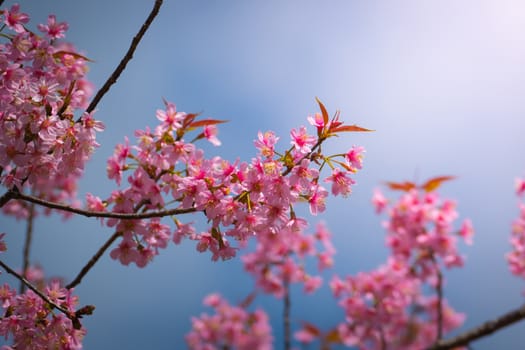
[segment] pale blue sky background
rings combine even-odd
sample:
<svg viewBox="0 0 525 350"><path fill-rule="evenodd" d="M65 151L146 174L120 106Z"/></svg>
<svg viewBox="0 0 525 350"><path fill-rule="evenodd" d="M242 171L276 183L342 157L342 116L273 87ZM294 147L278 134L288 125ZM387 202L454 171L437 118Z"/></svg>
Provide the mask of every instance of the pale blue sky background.
<svg viewBox="0 0 525 350"><path fill-rule="evenodd" d="M525 4L519 0L451 1L225 1L167 1L122 77L99 106L97 116L108 126L98 139L102 145L88 166L79 190L105 196L113 189L105 174L105 161L115 145L139 128L156 123L155 110L162 107L162 97L176 103L179 109L231 121L220 128L221 149L208 148L212 154L247 160L254 154L253 141L258 131L275 130L286 147L289 129L306 123L306 116L317 111L315 96L320 98L332 112L339 108L345 121L378 130L373 134L346 135L330 144L333 150L360 144L367 148L365 165L351 199L329 201L329 211L311 221L326 220L338 251L335 271L339 275L372 269L385 260L384 232L369 202L373 189L385 180L425 179L437 175L458 175L458 179L443 186L443 194L458 199L460 215L471 218L476 228L475 245L461 248L468 255L466 268L448 273L445 293L452 305L468 314L465 329L520 305L525 283L510 276L503 256L508 250L510 223L518 215L513 187L514 177L524 175L525 87ZM96 304L96 313L84 322L89 331L84 343L86 349L184 349L183 336L190 328L190 316L202 313L201 300L208 292L219 291L233 302L241 300L253 288L251 278L241 274L241 262L211 263L208 255L197 254L190 243L165 250L148 268L124 267L105 256L77 289L83 304ZM151 8L153 1L109 1L31 0L22 2L22 9L31 14L36 23L44 21L50 12L71 23L68 39L93 60L89 77L99 87L117 64ZM51 274L65 276L69 281L112 232L101 227L95 220L79 218L63 223L58 219L39 218L32 256ZM292 321L307 320L330 327L343 317L326 287L317 296L304 298L299 291L294 294ZM521 349L525 327L523 322L485 340L473 343L473 349ZM12 265L20 264L24 225L2 217L2 230L8 231L8 258ZM281 304L264 298L260 303L270 311L276 337L281 340ZM0 275L0 284L8 277Z"/></svg>

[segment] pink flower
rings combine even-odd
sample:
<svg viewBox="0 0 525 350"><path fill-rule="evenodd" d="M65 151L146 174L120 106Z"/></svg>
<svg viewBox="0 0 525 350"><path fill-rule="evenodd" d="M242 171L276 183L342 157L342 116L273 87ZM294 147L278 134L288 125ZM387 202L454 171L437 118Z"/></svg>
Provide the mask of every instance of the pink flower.
<svg viewBox="0 0 525 350"><path fill-rule="evenodd" d="M291 143L300 154L305 154L311 151L311 147L315 144L316 138L312 136L307 134L306 127L302 126L298 131L296 129L292 129L290 134L292 139Z"/></svg>
<svg viewBox="0 0 525 350"><path fill-rule="evenodd" d="M525 179L520 178L516 178L515 181L515 187L516 193L518 196L522 196L525 192Z"/></svg>
<svg viewBox="0 0 525 350"><path fill-rule="evenodd" d="M463 222L459 232L459 235L464 238L466 243L470 245L472 244L472 238L474 234L474 231L473 226L471 220L467 219L463 221Z"/></svg>
<svg viewBox="0 0 525 350"><path fill-rule="evenodd" d="M350 164L350 165L354 170L363 168L362 167L362 162L364 150L364 148L360 146L354 146L346 153L346 158Z"/></svg>
<svg viewBox="0 0 525 350"><path fill-rule="evenodd" d="M337 168L334 168L331 176L325 179L325 182L332 182L331 191L334 196L341 194L346 197L351 193L351 186L356 182L348 177L348 172L344 172Z"/></svg>
<svg viewBox="0 0 525 350"><path fill-rule="evenodd" d="M57 39L65 37L65 33L68 29L68 25L66 22L56 23L56 16L50 15L48 19L47 25L42 24L38 25L38 29L52 39Z"/></svg>
<svg viewBox="0 0 525 350"><path fill-rule="evenodd" d="M181 122L182 122L186 115L186 114L181 112L177 112L175 104L165 101L166 110L157 110L156 114L157 118L162 122L162 126L163 130L168 130L177 129L182 126Z"/></svg>
<svg viewBox="0 0 525 350"><path fill-rule="evenodd" d="M323 116L319 113L315 113L313 117L312 116L308 116L307 119L311 125L316 127L319 133L324 127L324 120Z"/></svg>
<svg viewBox="0 0 525 350"><path fill-rule="evenodd" d="M5 17L4 21L7 26L12 29L17 33L21 33L25 32L23 25L29 21L29 17L27 14L19 12L20 8L19 4L15 4L8 10L4 10L4 15Z"/></svg>
<svg viewBox="0 0 525 350"><path fill-rule="evenodd" d="M312 189L313 193L309 199L310 211L312 215L317 215L317 213L322 212L326 209L326 204L325 202L328 195L328 191L322 187L317 185L315 185Z"/></svg>
<svg viewBox="0 0 525 350"><path fill-rule="evenodd" d="M385 208L387 206L388 202L387 200L379 189L375 189L374 192L372 199L372 204L374 205L375 209L378 214L382 212Z"/></svg>
<svg viewBox="0 0 525 350"><path fill-rule="evenodd" d="M266 131L264 134L260 132L258 134L258 139L254 141L255 147L259 150L261 155L267 158L272 158L274 154L274 149L275 145L279 139L272 131Z"/></svg>
<svg viewBox="0 0 525 350"><path fill-rule="evenodd" d="M206 139L215 146L219 146L221 145L221 141L217 138L218 130L217 126L215 125L205 125L203 129L203 133Z"/></svg>

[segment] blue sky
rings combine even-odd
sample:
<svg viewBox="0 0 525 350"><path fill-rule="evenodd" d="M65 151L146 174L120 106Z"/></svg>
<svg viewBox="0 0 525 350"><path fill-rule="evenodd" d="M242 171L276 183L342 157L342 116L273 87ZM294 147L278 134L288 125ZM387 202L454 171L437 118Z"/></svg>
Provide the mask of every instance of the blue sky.
<svg viewBox="0 0 525 350"><path fill-rule="evenodd" d="M374 188L386 180L422 180L437 175L455 175L459 178L443 186L443 195L457 199L461 216L471 218L476 228L475 245L461 248L467 256L467 267L447 274L446 296L455 308L468 314L465 329L520 305L525 284L510 275L503 257L509 248L510 223L518 215L512 182L516 176L525 175L524 149L525 111L522 94L525 89L525 6L520 0L450 1L240 1L167 1L122 77L99 105L97 115L106 125L106 131L98 137L102 146L87 167L79 193L91 192L103 197L113 189L105 174L105 161L117 143L137 129L155 125L155 110L162 107L162 97L176 103L179 109L231 121L220 128L221 148L206 147L207 151L231 159L249 160L254 154L253 141L259 131L272 130L279 134L285 148L290 128L306 124L306 116L317 111L316 95L332 112L339 108L345 121L377 130L372 134L346 135L332 142L328 149L345 149L356 143L367 149L364 169L350 199L329 201L328 211L310 222L325 221L332 232L337 250L335 273L342 274L369 270L385 261L384 233L369 201ZM77 289L83 304L96 304L96 313L84 322L89 332L84 344L86 349L122 348L183 349L183 335L190 329L190 316L202 313L201 300L208 292L219 291L233 302L241 300L253 288L250 277L242 275L240 262L212 263L207 255L199 255L190 243L165 250L148 268L124 267L106 256ZM68 39L94 61L88 77L99 87L118 63L154 1L114 2L109 6L107 1L28 0L21 7L33 17L33 24L44 22L49 12L70 23ZM72 278L111 232L92 220L79 217L64 223L58 218L38 218L32 257L43 265L48 273ZM300 291L295 292L292 320L316 320L328 328L343 317L325 287L316 297L302 298ZM523 342L523 323L474 344L474 349L518 349ZM16 266L21 259L23 225L2 216L2 229L9 233L8 259ZM281 305L267 298L260 301L269 310L279 338Z"/></svg>

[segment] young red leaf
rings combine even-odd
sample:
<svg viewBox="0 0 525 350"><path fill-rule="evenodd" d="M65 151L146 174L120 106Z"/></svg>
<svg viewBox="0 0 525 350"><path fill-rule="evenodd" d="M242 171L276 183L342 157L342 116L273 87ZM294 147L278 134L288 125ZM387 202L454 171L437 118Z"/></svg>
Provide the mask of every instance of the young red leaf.
<svg viewBox="0 0 525 350"><path fill-rule="evenodd" d="M316 101L317 101L320 107L324 122L325 127L327 125L328 125L329 120L329 116L327 111L323 103L316 97Z"/></svg>
<svg viewBox="0 0 525 350"><path fill-rule="evenodd" d="M341 344L342 342L342 340L337 329L332 329L334 330L331 330L326 334L324 338L326 342L331 343L337 344Z"/></svg>
<svg viewBox="0 0 525 350"><path fill-rule="evenodd" d="M339 126L334 128L330 130L332 133L341 132L370 132L375 130L368 129L355 125L342 125L344 126Z"/></svg>
<svg viewBox="0 0 525 350"><path fill-rule="evenodd" d="M315 337L319 337L321 334L321 332L318 327L308 322L302 322L304 331L308 332L310 334Z"/></svg>
<svg viewBox="0 0 525 350"><path fill-rule="evenodd" d="M81 59L90 62L94 62L94 61L80 54L73 52L61 50L54 53L53 52L53 57L56 58L61 58L66 55L68 55L72 56L77 59Z"/></svg>
<svg viewBox="0 0 525 350"><path fill-rule="evenodd" d="M225 123L228 121L226 120L221 120L208 119L204 120L201 120L193 122L188 126L194 128L196 127L200 127L210 125L214 125L218 124Z"/></svg>
<svg viewBox="0 0 525 350"><path fill-rule="evenodd" d="M387 182L386 185L392 190L398 190L407 192L417 187L416 186L413 182L412 182L407 181L403 182Z"/></svg>
<svg viewBox="0 0 525 350"><path fill-rule="evenodd" d="M444 181L448 181L456 178L453 176L438 176L440 177L435 177L430 179L422 185L421 184L421 188L425 190L427 192L431 192L438 188Z"/></svg>

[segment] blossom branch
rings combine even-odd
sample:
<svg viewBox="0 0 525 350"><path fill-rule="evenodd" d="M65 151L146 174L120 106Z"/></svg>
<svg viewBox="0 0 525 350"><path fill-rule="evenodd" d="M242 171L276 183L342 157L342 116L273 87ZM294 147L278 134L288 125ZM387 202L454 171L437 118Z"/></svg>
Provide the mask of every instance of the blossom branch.
<svg viewBox="0 0 525 350"><path fill-rule="evenodd" d="M74 280L67 285L66 286L67 290L73 288L80 284L83 278L91 269L98 261L100 258L111 245L121 234L121 233L117 231L106 241L92 257L88 262L81 270Z"/></svg>
<svg viewBox="0 0 525 350"><path fill-rule="evenodd" d="M438 342L426 350L439 350L452 349L460 346L464 346L475 340L491 334L514 323L525 319L525 303L524 305L501 316L494 320L488 321L451 339L438 341Z"/></svg>
<svg viewBox="0 0 525 350"><path fill-rule="evenodd" d="M128 50L113 73L111 75L97 93L86 110L87 114L88 113L92 112L103 97L109 90L112 85L116 82L120 75L125 69L127 64L132 58L135 51L138 45L146 32L157 15L162 4L162 0L156 0L154 6L149 15L143 24L138 32L133 39Z"/></svg>
<svg viewBox="0 0 525 350"><path fill-rule="evenodd" d="M18 191L10 190L0 198L0 208L11 199L18 199L43 206L53 209L69 212L83 216L88 217L107 218L111 218L129 220L143 219L192 213L198 211L194 208L180 209L173 209L158 211L154 211L142 213L127 213L105 212L84 210L66 205L41 199L37 197L24 194ZM4 196L7 200L3 201Z"/></svg>
<svg viewBox="0 0 525 350"><path fill-rule="evenodd" d="M34 286L22 276L12 269L2 261L0 259L0 266L8 273L14 276L24 284L28 288L36 294L43 300L52 307L58 310L66 315L70 319L74 318L69 311L53 302L45 295Z"/></svg>

